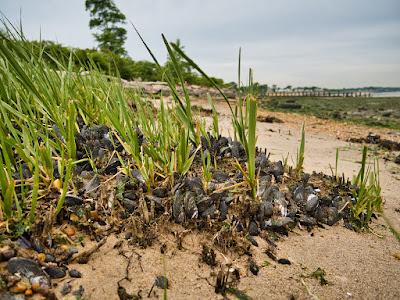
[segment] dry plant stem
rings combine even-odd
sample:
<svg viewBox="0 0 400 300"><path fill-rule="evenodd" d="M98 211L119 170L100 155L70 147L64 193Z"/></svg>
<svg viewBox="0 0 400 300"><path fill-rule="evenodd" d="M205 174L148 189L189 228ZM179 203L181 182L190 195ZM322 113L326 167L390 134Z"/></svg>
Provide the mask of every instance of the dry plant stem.
<svg viewBox="0 0 400 300"><path fill-rule="evenodd" d="M385 221L388 226L390 231L391 231L398 241L400 244L400 232L396 230L392 223L387 217L384 213L383 216L383 217Z"/></svg>
<svg viewBox="0 0 400 300"><path fill-rule="evenodd" d="M341 213L350 203L350 201L347 201L343 206L341 209L339 209L338 213Z"/></svg>
<svg viewBox="0 0 400 300"><path fill-rule="evenodd" d="M305 288L310 297L315 300L319 300L319 298L315 295L314 295L306 284L304 280L301 278L300 280L303 285Z"/></svg>
<svg viewBox="0 0 400 300"><path fill-rule="evenodd" d="M213 192L214 193L218 193L238 187L245 185L246 183L247 182L243 181L242 182L229 186L218 189Z"/></svg>
<svg viewBox="0 0 400 300"><path fill-rule="evenodd" d="M90 258L91 255L93 254L101 247L106 243L107 239L107 237L104 237L103 239L91 248L90 249L83 252L77 254L72 260L72 261L80 263L87 263Z"/></svg>
<svg viewBox="0 0 400 300"><path fill-rule="evenodd" d="M117 176L123 173L123 170L118 171L115 175L114 175L109 178L101 184L86 192L88 194L96 190L100 187L102 186L100 185L104 185L109 182L116 178Z"/></svg>

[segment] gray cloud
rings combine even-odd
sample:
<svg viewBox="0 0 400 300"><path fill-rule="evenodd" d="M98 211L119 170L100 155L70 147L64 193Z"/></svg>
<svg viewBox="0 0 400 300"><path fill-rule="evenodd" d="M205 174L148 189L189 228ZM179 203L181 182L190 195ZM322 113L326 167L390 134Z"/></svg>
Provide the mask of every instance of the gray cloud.
<svg viewBox="0 0 400 300"><path fill-rule="evenodd" d="M186 52L210 73L230 81L236 78L237 59L238 47L243 47L244 70L250 66L255 70L256 80L270 84L275 83L279 85L314 85L332 87L342 87L371 85L400 86L400 0L285 0L275 1L255 0L251 1L235 0L205 0L201 1L189 0L115 0L117 5L140 30L159 58L163 61L166 56L160 36L163 31L171 41L179 37L185 46ZM92 48L95 44L88 27L88 15L84 10L83 0L44 0L40 1L18 0L2 0L0 10L15 22L19 17L19 9L22 8L23 24L28 37L38 38L40 30L44 39L55 39L66 45ZM128 33L127 48L130 55L135 59L150 59L131 27L127 24Z"/></svg>

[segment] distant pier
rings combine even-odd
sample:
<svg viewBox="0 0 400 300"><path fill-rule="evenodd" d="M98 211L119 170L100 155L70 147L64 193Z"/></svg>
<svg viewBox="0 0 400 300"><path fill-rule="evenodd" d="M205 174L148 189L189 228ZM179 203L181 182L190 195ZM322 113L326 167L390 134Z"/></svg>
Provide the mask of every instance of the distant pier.
<svg viewBox="0 0 400 300"><path fill-rule="evenodd" d="M371 93L369 92L341 92L319 91L297 91L299 92L293 91L279 91L275 92L267 92L264 96L271 97L371 97Z"/></svg>

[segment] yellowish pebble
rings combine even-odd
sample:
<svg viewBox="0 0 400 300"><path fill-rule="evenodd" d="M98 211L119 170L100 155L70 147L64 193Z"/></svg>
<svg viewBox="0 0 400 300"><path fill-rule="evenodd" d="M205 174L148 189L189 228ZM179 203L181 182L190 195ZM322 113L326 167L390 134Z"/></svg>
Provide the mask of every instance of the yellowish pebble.
<svg viewBox="0 0 400 300"><path fill-rule="evenodd" d="M75 214L73 212L70 216L70 220L73 222L78 222L79 221L79 217Z"/></svg>
<svg viewBox="0 0 400 300"><path fill-rule="evenodd" d="M39 253L37 256L38 260L42 262L44 262L46 257L47 256L43 253Z"/></svg>
<svg viewBox="0 0 400 300"><path fill-rule="evenodd" d="M61 245L60 247L63 251L67 251L69 248L69 246L65 245Z"/></svg>
<svg viewBox="0 0 400 300"><path fill-rule="evenodd" d="M72 226L68 226L66 227L65 227L63 231L66 235L70 237L75 235L76 231L75 230Z"/></svg>
<svg viewBox="0 0 400 300"><path fill-rule="evenodd" d="M23 281L19 281L16 285L9 289L13 293L23 293L29 288L31 287L27 284L27 283Z"/></svg>
<svg viewBox="0 0 400 300"><path fill-rule="evenodd" d="M34 290L40 289L41 287L39 282L34 282L33 284L32 282L31 288Z"/></svg>
<svg viewBox="0 0 400 300"><path fill-rule="evenodd" d="M62 188L62 183L60 179L56 179L53 183L53 187L59 190Z"/></svg>
<svg viewBox="0 0 400 300"><path fill-rule="evenodd" d="M90 217L95 220L97 220L99 217L98 212L95 210L91 211L90 212Z"/></svg>

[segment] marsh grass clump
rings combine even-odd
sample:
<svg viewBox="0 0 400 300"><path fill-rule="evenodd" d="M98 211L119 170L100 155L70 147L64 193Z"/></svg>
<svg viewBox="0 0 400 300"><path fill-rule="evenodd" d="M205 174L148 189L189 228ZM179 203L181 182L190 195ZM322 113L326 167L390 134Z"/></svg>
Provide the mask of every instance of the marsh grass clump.
<svg viewBox="0 0 400 300"><path fill-rule="evenodd" d="M60 67L56 70L47 65L42 56L35 55L40 49L32 50L33 44L26 43L22 33L8 29L9 33L3 36L0 45L1 68L0 101L0 156L1 218L11 222L32 224L37 221L36 212L42 205L41 199L49 198L54 205L48 212L53 220L63 211L65 200L82 193L84 180L74 180L82 171L113 176L105 181L117 189L121 184L115 180L122 176L126 182L137 183L141 191L119 193L117 201L121 201L131 210L140 207L148 223L156 211L165 211L165 205L147 196L160 186L172 190L187 177L201 174L202 189L206 197L216 189L213 179L215 172L226 157L230 156L240 176L227 187L222 187L223 191L249 193L248 199L272 202L285 218L290 204L274 187L272 195L268 195L271 183L266 175L271 175L280 184L287 165L273 163L256 148L257 99L251 69L247 88L242 88L240 84L241 51L239 51L238 86L239 96L234 108L215 82L174 43L169 43L164 35L162 37L173 67L163 75L172 92L172 103L167 103L161 96L156 107L139 93L124 89L119 79L101 74L94 64L89 74L72 71L71 66L54 61ZM207 97L211 108L212 130L208 133L205 122L193 113L191 102L176 55L184 59L217 89L230 109L235 140L220 137L219 119L213 100ZM378 185L377 177L368 171L365 176L365 165L354 183L360 186L353 212L355 219L363 217L368 222L377 204L370 206L369 195L380 193L378 188L371 189L365 178L369 178ZM193 208L202 206L200 199L190 204L184 199L184 205L192 206L194 215L189 218L201 215L225 216L229 201L225 199L210 202L215 210L198 210ZM303 124L295 171L300 175L303 169L305 145L305 130ZM98 194L107 193L110 189L100 190L101 182L92 190ZM118 206L114 199L108 199L107 206L113 209ZM156 64L161 67L150 49L138 33ZM220 176L229 180L229 176L220 172ZM137 197L141 198L140 205L134 203ZM191 212L191 207L182 211ZM177 84L182 88L178 93Z"/></svg>
<svg viewBox="0 0 400 300"><path fill-rule="evenodd" d="M68 187L76 152L75 137L76 128L75 123L77 114L76 103L69 98L66 91L72 87L74 79L67 74L62 75L48 68L40 58L35 59L29 55L32 48L24 47L24 43L15 43L16 37L11 32L9 36L2 35L0 46L0 65L1 73L0 98L1 121L0 130L1 156L2 167L0 172L2 197L0 215L6 219L23 217L24 211L29 210L29 216L26 220L32 222L35 217L35 213L38 197L42 198L48 191L54 181L58 179L62 183L61 194L55 211L56 215L61 208ZM58 174L65 174L61 178ZM63 89L58 88L63 85Z"/></svg>
<svg viewBox="0 0 400 300"><path fill-rule="evenodd" d="M0 51L1 82L0 87L0 111L1 121L0 125L1 161L0 176L1 198L0 215L2 219L33 223L39 199L56 196L57 202L53 212L53 219L59 214L68 194L78 192L71 178L84 168L95 172L112 170L111 165L121 165L125 175L134 179L132 169L138 170L148 190L152 189L157 181L161 179L166 180L172 187L176 174L183 177L188 172L196 155L196 141L201 140L196 135L206 130L195 131L196 123L192 118L190 99L185 91L184 102L173 87L177 106L166 107L162 101L160 109L155 111L140 95L124 89L119 79L103 75L93 64L89 74L72 71L72 64L64 64L53 59L58 66L57 70L50 67L39 53L45 49L31 49L41 45L26 42L22 33L12 30L4 24L9 32L1 36ZM83 148L77 148L77 137L83 132L88 132L89 136L83 143ZM95 129L92 134L86 129L92 126L105 124L108 128L105 132ZM168 76L171 87L175 85L174 79ZM93 143L90 147L85 146L89 138ZM134 110L129 106L128 97L133 103ZM179 76L179 67L176 63L176 71ZM174 55L171 51L170 56L174 62ZM184 90L183 80L178 76ZM25 216L28 208L29 218Z"/></svg>
<svg viewBox="0 0 400 300"><path fill-rule="evenodd" d="M239 92L238 101L235 107L233 108L227 97L213 79L209 77L200 67L183 52L180 48L173 44L172 46L179 54L182 57L196 70L201 74L209 81L211 86L217 89L230 109L235 139L237 139L245 149L247 161L247 167L245 170L237 163L239 169L244 175L250 189L250 194L254 200L256 197L256 186L255 161L256 154L255 151L256 144L257 100L255 96L255 90L253 80L253 73L251 69L249 71L249 82L246 95L242 96L240 92L241 79L241 48L239 51L238 78L238 90ZM212 107L214 132L218 130L217 114L211 101Z"/></svg>
<svg viewBox="0 0 400 300"><path fill-rule="evenodd" d="M381 194L381 188L379 178L379 163L375 158L372 168L368 163L367 158L368 150L367 146L364 146L362 152L361 166L357 176L354 178L353 182L356 186L356 188L353 192L353 196L355 201L351 209L351 218L356 227L356 228L363 229L368 228L371 218L378 213L382 213L382 208L383 202Z"/></svg>

